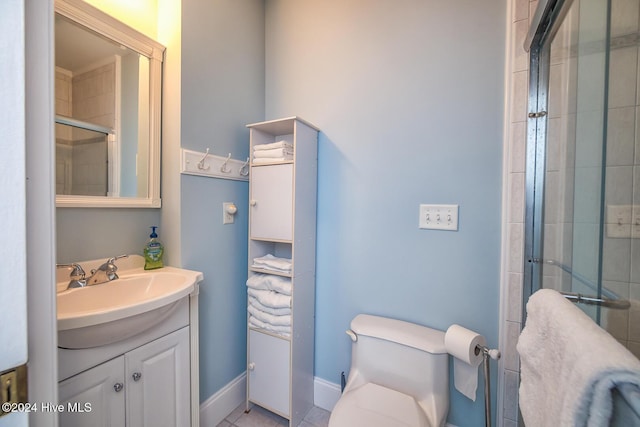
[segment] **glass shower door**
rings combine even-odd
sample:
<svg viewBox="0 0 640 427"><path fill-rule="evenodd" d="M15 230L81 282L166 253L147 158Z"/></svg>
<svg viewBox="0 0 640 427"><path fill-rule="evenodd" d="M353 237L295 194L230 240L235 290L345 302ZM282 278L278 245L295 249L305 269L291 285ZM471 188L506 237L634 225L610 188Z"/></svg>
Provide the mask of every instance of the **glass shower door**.
<svg viewBox="0 0 640 427"><path fill-rule="evenodd" d="M634 305L640 297L640 144L636 129L640 121L638 54L640 0L577 0L558 2L545 35L539 39L539 48L532 52L532 78L530 108L528 163L527 244L529 268L528 278L532 292L539 287L557 289L575 301L580 298L578 306L636 354L640 355L640 316L637 311L629 310L629 298Z"/></svg>

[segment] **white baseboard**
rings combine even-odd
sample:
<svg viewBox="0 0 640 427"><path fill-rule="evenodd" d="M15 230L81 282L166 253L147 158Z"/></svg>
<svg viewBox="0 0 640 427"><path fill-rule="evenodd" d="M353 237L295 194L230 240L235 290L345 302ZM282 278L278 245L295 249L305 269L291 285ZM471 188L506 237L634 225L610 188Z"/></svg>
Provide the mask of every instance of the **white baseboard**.
<svg viewBox="0 0 640 427"><path fill-rule="evenodd" d="M318 377L314 377L314 405L331 412L341 395L341 389L340 385L330 382Z"/></svg>
<svg viewBox="0 0 640 427"><path fill-rule="evenodd" d="M230 382L200 405L200 427L216 426L235 409L245 401L246 397L246 372L243 373ZM331 412L341 395L341 386L318 377L314 377L314 405ZM457 427L451 424L446 424L446 427Z"/></svg>
<svg viewBox="0 0 640 427"><path fill-rule="evenodd" d="M234 379L200 405L200 427L216 426L235 409L245 401L246 397L246 372L244 372Z"/></svg>

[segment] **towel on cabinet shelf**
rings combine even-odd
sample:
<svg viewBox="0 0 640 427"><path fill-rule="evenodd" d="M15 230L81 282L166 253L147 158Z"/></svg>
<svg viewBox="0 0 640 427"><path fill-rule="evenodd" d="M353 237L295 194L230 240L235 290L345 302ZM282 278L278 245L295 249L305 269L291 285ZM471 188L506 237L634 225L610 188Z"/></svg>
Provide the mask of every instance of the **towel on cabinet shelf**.
<svg viewBox="0 0 640 427"><path fill-rule="evenodd" d="M291 259L283 258L276 257L268 253L266 256L254 258L252 267L261 269L266 270L287 274L291 273Z"/></svg>
<svg viewBox="0 0 640 427"><path fill-rule="evenodd" d="M249 314L262 322L275 326L291 326L291 315L275 315L262 311L258 309L253 305L249 305L248 310Z"/></svg>
<svg viewBox="0 0 640 427"><path fill-rule="evenodd" d="M272 290L287 295L291 295L291 291L292 287L291 283L291 279L286 277L266 274L257 273L248 278L246 283L247 287L262 290Z"/></svg>
<svg viewBox="0 0 640 427"><path fill-rule="evenodd" d="M272 143L262 144L258 144L254 145L254 152L257 151L261 151L266 150L283 148L286 149L293 150L293 145L283 140L279 141L277 141Z"/></svg>
<svg viewBox="0 0 640 427"><path fill-rule="evenodd" d="M640 361L578 308L556 291L549 289L541 289L531 296L527 304L527 320L517 345L521 360L520 408L525 424L533 426L552 426L561 425L582 426L639 425L640 420L633 411L619 411L621 399L632 404L626 407L640 406L636 401L640 396Z"/></svg>
<svg viewBox="0 0 640 427"><path fill-rule="evenodd" d="M279 308L269 307L262 304L253 296L249 295L248 300L248 304L252 306L261 311L278 316L287 315L291 315L291 308L287 307L283 307Z"/></svg>
<svg viewBox="0 0 640 427"><path fill-rule="evenodd" d="M293 150L286 148L274 148L274 149L255 151L254 154L254 159L261 158L273 158L284 157L293 155Z"/></svg>
<svg viewBox="0 0 640 427"><path fill-rule="evenodd" d="M260 290L249 288L247 290L249 296L256 298L261 304L268 307L277 308L291 308L291 296L290 296L267 290Z"/></svg>
<svg viewBox="0 0 640 427"><path fill-rule="evenodd" d="M287 338L291 337L291 326L281 326L273 325L266 323L262 322L258 319L253 316L249 316L249 325L253 327L265 330Z"/></svg>

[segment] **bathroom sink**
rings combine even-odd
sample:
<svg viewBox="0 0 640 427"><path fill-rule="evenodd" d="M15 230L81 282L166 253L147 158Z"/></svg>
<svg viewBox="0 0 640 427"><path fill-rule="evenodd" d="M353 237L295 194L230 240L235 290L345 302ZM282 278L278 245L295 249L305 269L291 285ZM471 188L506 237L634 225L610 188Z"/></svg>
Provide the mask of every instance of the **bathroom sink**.
<svg viewBox="0 0 640 427"><path fill-rule="evenodd" d="M202 273L170 267L165 267L161 269L146 271L139 267L124 271L118 270L119 278L115 280L101 284L65 290L57 294L57 310L58 346L64 348L86 348L104 345L119 341L141 333L169 316L180 300L194 291L198 282L202 280Z"/></svg>

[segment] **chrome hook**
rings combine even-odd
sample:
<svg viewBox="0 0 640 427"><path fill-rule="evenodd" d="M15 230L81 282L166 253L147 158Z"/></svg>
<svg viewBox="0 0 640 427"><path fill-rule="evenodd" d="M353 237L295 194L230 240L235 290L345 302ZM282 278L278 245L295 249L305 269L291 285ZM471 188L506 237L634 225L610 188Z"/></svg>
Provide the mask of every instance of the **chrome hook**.
<svg viewBox="0 0 640 427"><path fill-rule="evenodd" d="M209 148L207 148L205 154L202 158L197 164L198 169L201 170L207 170L209 169L209 165L206 165L205 167L205 160L209 154Z"/></svg>
<svg viewBox="0 0 640 427"><path fill-rule="evenodd" d="M248 176L249 172L249 171L248 167L250 158L248 156L247 159L239 169L239 171L238 173L242 176Z"/></svg>
<svg viewBox="0 0 640 427"><path fill-rule="evenodd" d="M232 171L232 170L227 168L228 161L231 159L231 153L229 153L223 164L222 164L220 168L220 172L225 173L231 173Z"/></svg>

